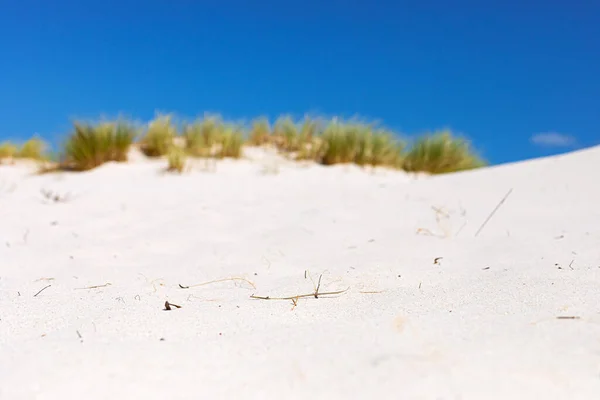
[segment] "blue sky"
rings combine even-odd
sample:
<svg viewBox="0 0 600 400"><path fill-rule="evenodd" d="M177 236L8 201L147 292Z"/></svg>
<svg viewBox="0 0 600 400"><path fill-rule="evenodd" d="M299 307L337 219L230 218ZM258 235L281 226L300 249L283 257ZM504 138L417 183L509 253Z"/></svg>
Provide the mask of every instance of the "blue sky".
<svg viewBox="0 0 600 400"><path fill-rule="evenodd" d="M470 138L477 149L494 164L553 154L600 143L600 3L592 1L433 1L305 0L301 1L183 0L117 0L94 1L0 0L0 139L23 139L36 133L54 142L68 134L72 118L94 118L122 113L146 121L158 111L171 111L190 117L213 111L235 120L263 115L274 117L284 113L355 116L376 120L408 136L446 126Z"/></svg>

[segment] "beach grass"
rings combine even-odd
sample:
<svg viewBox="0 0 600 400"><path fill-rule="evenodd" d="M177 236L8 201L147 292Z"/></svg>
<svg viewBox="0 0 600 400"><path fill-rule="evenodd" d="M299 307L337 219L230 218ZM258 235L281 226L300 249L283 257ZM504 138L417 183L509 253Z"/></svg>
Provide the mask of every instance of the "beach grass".
<svg viewBox="0 0 600 400"><path fill-rule="evenodd" d="M48 148L47 143L39 137L33 137L22 144L15 155L16 158L30 159L40 161L47 160L48 156L46 152Z"/></svg>
<svg viewBox="0 0 600 400"><path fill-rule="evenodd" d="M167 152L167 158L168 164L167 171L181 173L184 171L186 164L187 156L186 151L182 148L178 146L173 145Z"/></svg>
<svg viewBox="0 0 600 400"><path fill-rule="evenodd" d="M123 119L95 124L75 122L73 131L62 147L61 168L80 171L92 169L108 161L126 162L130 147L140 138L137 144L142 153L151 158L166 156L169 170L179 170L178 164L187 157L220 159L244 157L244 146L269 146L291 160L311 161L321 165L354 164L361 166L385 167L412 172L424 172L430 174L439 174L462 171L486 166L487 162L477 154L467 139L453 134L450 130L435 131L418 136L412 143L398 133L377 124L357 120L327 119L307 117L297 120L289 115L281 115L272 125L267 117L254 118L249 127L226 121L220 115L207 115L182 125L180 132L173 121L173 114L159 114L149 123L143 132ZM0 158L28 158L47 161L45 142L36 137L26 142L21 148L9 142L0 143Z"/></svg>
<svg viewBox="0 0 600 400"><path fill-rule="evenodd" d="M79 171L83 171L92 169L110 161L123 162L127 161L127 154L137 135L135 127L124 121L108 122L101 122L97 124L85 123L76 121L73 125L74 130L64 143L59 169L65 169Z"/></svg>
<svg viewBox="0 0 600 400"><path fill-rule="evenodd" d="M406 155L402 166L404 170L411 172L426 172L432 174L439 174L463 171L482 167L488 164L471 148L470 142L463 138L454 136L449 130L444 130L420 136L410 148Z"/></svg>
<svg viewBox="0 0 600 400"><path fill-rule="evenodd" d="M5 159L10 159L14 158L16 154L17 154L19 149L18 148L14 143L7 141L6 142L0 143L0 160Z"/></svg>
<svg viewBox="0 0 600 400"><path fill-rule="evenodd" d="M172 146L177 135L177 129L172 120L172 115L158 115L155 119L150 122L146 131L140 142L140 149L147 157L160 157L165 156Z"/></svg>

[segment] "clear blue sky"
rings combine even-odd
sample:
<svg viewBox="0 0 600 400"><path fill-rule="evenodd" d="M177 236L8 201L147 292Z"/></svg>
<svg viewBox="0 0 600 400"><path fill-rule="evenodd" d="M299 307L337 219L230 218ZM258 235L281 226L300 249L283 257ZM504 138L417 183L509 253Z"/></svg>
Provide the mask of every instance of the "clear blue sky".
<svg viewBox="0 0 600 400"><path fill-rule="evenodd" d="M69 132L71 117L94 118L122 113L146 121L159 109L191 117L210 111L235 119L289 113L302 116L305 112L376 119L405 134L413 135L427 130L448 127L467 136L490 162L499 163L561 152L600 143L600 1L574 1L432 1L306 0L300 1L250 0L114 0L96 1L0 0L0 139L23 138L37 133L53 141Z"/></svg>

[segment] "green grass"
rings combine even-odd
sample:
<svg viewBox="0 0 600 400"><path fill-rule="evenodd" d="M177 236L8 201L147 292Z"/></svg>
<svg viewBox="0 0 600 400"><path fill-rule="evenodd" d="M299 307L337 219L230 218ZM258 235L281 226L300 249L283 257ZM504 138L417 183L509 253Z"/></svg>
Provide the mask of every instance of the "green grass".
<svg viewBox="0 0 600 400"><path fill-rule="evenodd" d="M240 158L242 155L244 140L244 135L243 131L240 127L233 125L225 125L223 132L219 139L220 149L217 155L218 158Z"/></svg>
<svg viewBox="0 0 600 400"><path fill-rule="evenodd" d="M14 158L18 151L18 147L14 144L10 142L2 142L4 143L0 143L0 161L1 159L10 158Z"/></svg>
<svg viewBox="0 0 600 400"><path fill-rule="evenodd" d="M177 146L173 146L168 150L167 155L168 166L167 171L181 173L185 170L187 155L185 150Z"/></svg>
<svg viewBox="0 0 600 400"><path fill-rule="evenodd" d="M298 130L296 124L290 116L282 116L275 123L272 134L272 142L279 151L286 152L295 151L299 149Z"/></svg>
<svg viewBox="0 0 600 400"><path fill-rule="evenodd" d="M328 121L306 117L297 121L287 114L277 119L273 125L264 117L253 120L251 126L245 130L239 125L227 122L217 115L207 116L183 125L180 137L170 114L158 116L148 124L138 143L141 151L149 157L167 156L170 170L180 171L179 165L188 157L221 158L241 158L245 145L257 146L271 145L287 158L298 160L308 160L324 165L330 165L351 163L361 166L379 166L433 174L449 173L482 167L488 164L473 149L466 139L455 136L447 130L424 134L407 147L405 140L396 133L373 124L355 120L345 121L336 118ZM128 152L138 135L133 125L120 120L115 122L104 122L93 125L75 122L73 131L62 147L59 164L61 169L89 170L109 161L126 161ZM39 160L47 160L45 143L38 138L33 138L20 147L8 142L0 143L0 158L29 158Z"/></svg>
<svg viewBox="0 0 600 400"><path fill-rule="evenodd" d="M422 136L417 140L409 150L405 157L403 164L403 168L407 171L414 172L425 172L433 174L439 174L455 172L479 168L488 164L476 154L471 148L470 144L466 139L458 137L454 137L450 131L445 130Z"/></svg>
<svg viewBox="0 0 600 400"><path fill-rule="evenodd" d="M159 115L154 120L149 123L147 130L140 143L140 149L147 157L158 157L165 156L173 144L177 134L177 130L172 121L172 115Z"/></svg>
<svg viewBox="0 0 600 400"><path fill-rule="evenodd" d="M252 124L249 135L248 144L255 146L260 146L266 144L270 142L271 134L271 129L270 124L267 118L262 117L253 121Z"/></svg>
<svg viewBox="0 0 600 400"><path fill-rule="evenodd" d="M232 123L226 123L218 116L211 116L184 126L183 135L185 142L185 150L187 154L194 157L235 158L240 158L242 155L242 150L244 142L244 132L242 128ZM255 143L259 143L258 139Z"/></svg>
<svg viewBox="0 0 600 400"><path fill-rule="evenodd" d="M0 143L0 159L8 158L15 159L28 159L38 161L45 161L49 159L49 156L46 152L48 147L45 141L38 137L33 137L25 142L20 146L8 141Z"/></svg>
<svg viewBox="0 0 600 400"><path fill-rule="evenodd" d="M124 122L104 122L94 125L87 123L75 122L73 131L64 144L62 159L60 163L60 168L81 171L92 169L101 165L106 162L113 161L122 162L127 161L127 155L131 145L136 137L136 131L134 127Z"/></svg>
<svg viewBox="0 0 600 400"><path fill-rule="evenodd" d="M215 155L216 147L222 139L224 127L220 117L216 116L210 116L190 124L185 125L183 131L183 136L185 140L185 150L190 156L197 157L211 157Z"/></svg>
<svg viewBox="0 0 600 400"><path fill-rule="evenodd" d="M322 136L323 141L321 151L322 155L319 162L325 165L331 165L343 163L353 163L363 166L385 166L398 168L403 157L404 143L391 132L381 129L377 129L368 124L354 122L348 123L333 121L328 124Z"/></svg>
<svg viewBox="0 0 600 400"><path fill-rule="evenodd" d="M16 154L15 157L28 159L40 161L46 160L48 157L46 153L48 146L41 138L35 137L26 141L21 147Z"/></svg>

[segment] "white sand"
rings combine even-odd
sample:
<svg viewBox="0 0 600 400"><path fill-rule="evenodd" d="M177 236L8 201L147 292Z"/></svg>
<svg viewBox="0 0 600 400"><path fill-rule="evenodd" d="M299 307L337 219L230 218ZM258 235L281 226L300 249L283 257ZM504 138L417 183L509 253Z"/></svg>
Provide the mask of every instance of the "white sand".
<svg viewBox="0 0 600 400"><path fill-rule="evenodd" d="M275 162L254 149L253 160L219 162L214 173L195 169L182 176L159 173L165 162L138 161L125 165L109 164L88 173L32 176L26 166L0 166L0 399L348 399L600 399L600 147L561 156L442 177L417 179L404 173L380 170L373 174L354 166L319 167ZM291 301L251 300L249 295L288 296L313 292L313 283L304 277L306 269L315 281L322 274L321 292L350 288L348 292L331 298L303 298L294 309ZM230 281L189 289L177 287L233 276L249 278L256 286ZM477 238L473 234L510 188L512 193ZM43 200L40 189L71 195L68 201L54 204ZM450 215L437 221L432 206L441 208ZM448 238L416 234L419 227ZM183 308L163 311L165 300ZM112 285L94 289L77 289L107 283ZM577 316L581 319L561 320L556 316Z"/></svg>

